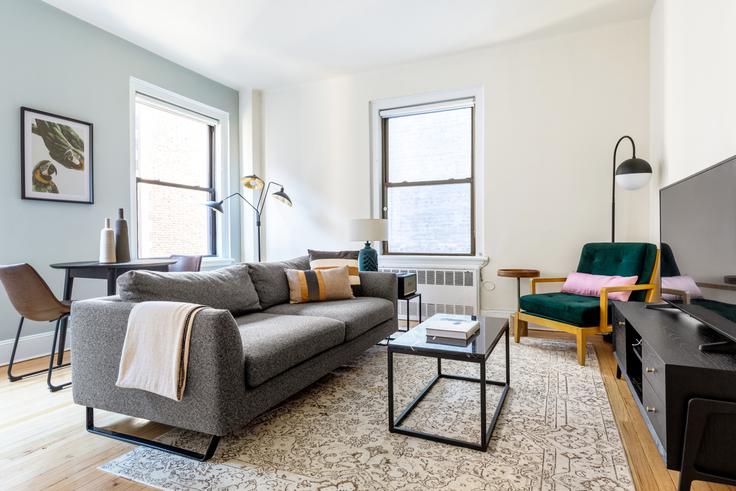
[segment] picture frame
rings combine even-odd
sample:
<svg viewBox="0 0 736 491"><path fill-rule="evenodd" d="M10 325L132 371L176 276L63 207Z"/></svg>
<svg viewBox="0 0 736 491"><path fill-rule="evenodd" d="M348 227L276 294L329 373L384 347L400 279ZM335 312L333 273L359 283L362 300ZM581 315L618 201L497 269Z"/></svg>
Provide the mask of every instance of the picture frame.
<svg viewBox="0 0 736 491"><path fill-rule="evenodd" d="M89 204L94 204L93 159L93 124L91 123L27 107L20 108L21 161L21 199Z"/></svg>

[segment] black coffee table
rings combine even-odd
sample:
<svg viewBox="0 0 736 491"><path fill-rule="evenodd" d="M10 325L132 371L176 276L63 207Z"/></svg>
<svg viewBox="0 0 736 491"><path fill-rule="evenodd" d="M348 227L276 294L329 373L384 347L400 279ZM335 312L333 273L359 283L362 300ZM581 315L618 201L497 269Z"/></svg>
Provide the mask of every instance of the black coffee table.
<svg viewBox="0 0 736 491"><path fill-rule="evenodd" d="M407 332L400 334L388 343L388 393L389 431L443 443L455 445L477 450L486 451L493 431L510 387L509 354L509 325L507 319L484 317L454 316L480 320L480 331L471 338L466 346L429 342L424 325L421 324ZM401 426L404 421L441 378L474 382L480 384L480 444L420 431ZM394 353L437 358L437 373L429 383L420 391L419 395L402 410L398 417L394 419L394 390L393 357ZM486 380L486 362L502 337L505 337L505 381ZM480 369L480 377L476 378L442 373L442 359L461 361L478 364ZM486 384L503 387L501 394L490 424L487 423L486 396Z"/></svg>

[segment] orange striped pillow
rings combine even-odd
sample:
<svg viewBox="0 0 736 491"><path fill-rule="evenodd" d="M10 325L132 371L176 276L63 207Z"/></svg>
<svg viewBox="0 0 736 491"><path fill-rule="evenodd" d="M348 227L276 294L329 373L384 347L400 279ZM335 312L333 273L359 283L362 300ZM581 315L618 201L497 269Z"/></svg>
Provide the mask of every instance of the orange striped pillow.
<svg viewBox="0 0 736 491"><path fill-rule="evenodd" d="M339 267L321 270L305 270L285 269L290 291L290 300L291 304L354 298L348 274L348 267Z"/></svg>

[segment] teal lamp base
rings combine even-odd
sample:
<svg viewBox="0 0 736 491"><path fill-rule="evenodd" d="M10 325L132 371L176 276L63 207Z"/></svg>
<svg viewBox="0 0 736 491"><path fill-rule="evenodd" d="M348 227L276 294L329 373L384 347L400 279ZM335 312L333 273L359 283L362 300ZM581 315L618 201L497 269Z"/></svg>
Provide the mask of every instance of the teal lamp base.
<svg viewBox="0 0 736 491"><path fill-rule="evenodd" d="M359 251L358 259L359 271L378 271L378 255L376 250L372 248L370 242L367 241L364 248Z"/></svg>

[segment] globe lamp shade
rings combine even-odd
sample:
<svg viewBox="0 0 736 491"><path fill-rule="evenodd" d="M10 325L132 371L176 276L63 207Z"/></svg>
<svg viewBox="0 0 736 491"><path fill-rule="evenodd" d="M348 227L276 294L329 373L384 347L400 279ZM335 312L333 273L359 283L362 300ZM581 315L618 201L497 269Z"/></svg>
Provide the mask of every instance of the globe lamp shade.
<svg viewBox="0 0 736 491"><path fill-rule="evenodd" d="M636 190L645 186L649 181L652 175L652 169L649 163L642 159L634 157L621 163L616 170L615 177L616 183L626 190Z"/></svg>

